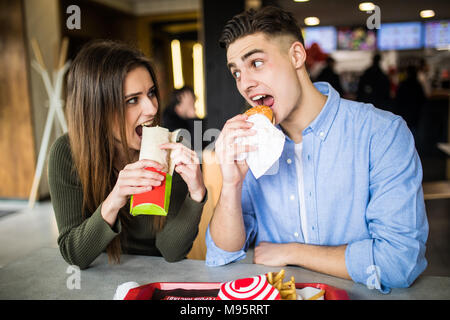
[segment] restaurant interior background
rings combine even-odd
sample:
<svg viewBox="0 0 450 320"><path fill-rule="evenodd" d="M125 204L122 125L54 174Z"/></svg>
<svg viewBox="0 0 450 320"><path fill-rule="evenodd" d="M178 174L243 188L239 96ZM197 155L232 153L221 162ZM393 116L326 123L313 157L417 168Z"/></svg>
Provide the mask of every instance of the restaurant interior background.
<svg viewBox="0 0 450 320"><path fill-rule="evenodd" d="M245 105L226 66L225 51L218 46L218 38L225 21L246 8L268 5L277 5L293 12L303 28L308 55L308 67L313 79L319 78L330 56L334 61L334 71L338 74L343 96L349 99L357 99L360 78L371 63L376 52L381 55L381 68L389 82L389 92L384 105L375 105L397 113L399 101L397 91L411 67L415 68L426 98L414 111L418 122L413 125L417 149L423 165L423 179L430 230L427 248L428 268L425 273L431 275L450 276L450 144L449 113L450 31L450 2L444 0L374 1L380 10L381 29L368 29L369 21L374 22L377 8L360 6L362 1L311 0L304 2L289 0L236 0L230 1L194 0L0 0L0 243L0 267L42 246L56 247L57 230L50 201L44 163L42 177L36 179L39 154L44 153L44 159L52 142L64 132L56 116L51 124L48 148L41 148L50 104L43 78L37 71L35 59L47 68L50 75L61 63L61 52L67 49L66 60L72 60L83 44L95 38L118 39L136 46L152 59L157 71L163 107L167 104L172 89L187 85L193 86L197 97L196 114L205 121L206 127L221 129L226 120L245 109ZM220 190L220 170L204 156L203 170L210 197L205 207L199 234L189 257L199 259L204 257L204 232ZM73 9L72 5L79 6L80 24L77 28ZM37 184L36 204L30 197L33 181Z"/></svg>

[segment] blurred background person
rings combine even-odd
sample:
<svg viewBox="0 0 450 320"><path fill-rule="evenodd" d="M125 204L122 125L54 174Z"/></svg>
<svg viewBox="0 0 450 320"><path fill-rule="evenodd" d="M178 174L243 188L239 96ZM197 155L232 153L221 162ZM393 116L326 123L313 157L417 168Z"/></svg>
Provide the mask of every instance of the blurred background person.
<svg viewBox="0 0 450 320"><path fill-rule="evenodd" d="M382 70L380 66L381 55L377 53L373 56L372 64L369 68L365 70L361 77L358 85L357 96L356 100L367 103L371 103L378 108L390 111L392 111L391 105L390 94L390 82L388 77Z"/></svg>
<svg viewBox="0 0 450 320"><path fill-rule="evenodd" d="M428 97L431 95L432 88L431 87L431 82L430 77L429 66L426 61L422 58L419 63L419 67L417 71L417 79L420 83L422 86L425 96Z"/></svg>
<svg viewBox="0 0 450 320"><path fill-rule="evenodd" d="M340 80L339 75L334 71L335 61L330 55L326 60L326 64L325 66L315 80L316 81L324 81L329 83L340 95L342 97L344 94L343 88L342 88Z"/></svg>
<svg viewBox="0 0 450 320"><path fill-rule="evenodd" d="M169 103L164 110L163 115L163 126L172 131L179 129L187 130L190 135L189 147L195 147L198 145L194 145L194 139L200 139L202 148L204 143L202 137L204 129L203 120L196 115L195 104L196 99L193 88L189 86L185 86L179 89L175 89L172 93L169 99ZM183 142L185 143L186 135L183 134ZM197 133L195 129L197 122Z"/></svg>
<svg viewBox="0 0 450 320"><path fill-rule="evenodd" d="M399 84L397 92L396 102L396 106L395 110L397 114L403 117L414 136L416 143L418 139L417 136L421 111L427 99L422 85L419 81L417 75L417 68L411 65L407 67L406 78Z"/></svg>

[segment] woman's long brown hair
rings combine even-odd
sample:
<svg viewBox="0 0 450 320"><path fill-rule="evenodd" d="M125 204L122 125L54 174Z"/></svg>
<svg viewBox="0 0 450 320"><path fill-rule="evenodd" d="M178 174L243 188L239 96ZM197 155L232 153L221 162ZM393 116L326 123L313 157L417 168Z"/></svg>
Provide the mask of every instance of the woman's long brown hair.
<svg viewBox="0 0 450 320"><path fill-rule="evenodd" d="M88 218L106 198L113 188L117 180L118 172L123 168L114 168L114 159L118 152L113 135L113 124L118 123L120 127L121 153L125 155L128 164L132 161L126 138L125 119L124 81L127 74L137 67L143 66L148 70L157 89L156 74L149 60L140 52L124 44L112 41L97 40L84 46L74 60L68 73L67 82L67 102L66 109L68 121L68 131L74 164L81 182L83 193L82 215L84 219ZM121 241L125 239L127 223L131 217L124 206L119 212L118 217L122 225L122 236L116 236L107 247L109 262L120 263ZM158 216L153 217L153 227L157 232L164 224L165 218ZM160 120L160 112L158 107L154 125L159 124ZM156 98L160 101L158 91L156 89Z"/></svg>

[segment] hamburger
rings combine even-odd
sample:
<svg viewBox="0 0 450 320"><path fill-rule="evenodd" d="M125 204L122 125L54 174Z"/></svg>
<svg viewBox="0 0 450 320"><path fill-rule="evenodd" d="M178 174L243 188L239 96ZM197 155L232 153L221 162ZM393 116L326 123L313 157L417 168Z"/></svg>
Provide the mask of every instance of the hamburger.
<svg viewBox="0 0 450 320"><path fill-rule="evenodd" d="M261 114L267 117L272 124L274 124L275 120L273 116L273 112L271 108L267 106L262 105L258 105L258 106L253 107L246 111L245 114L249 116L256 114Z"/></svg>

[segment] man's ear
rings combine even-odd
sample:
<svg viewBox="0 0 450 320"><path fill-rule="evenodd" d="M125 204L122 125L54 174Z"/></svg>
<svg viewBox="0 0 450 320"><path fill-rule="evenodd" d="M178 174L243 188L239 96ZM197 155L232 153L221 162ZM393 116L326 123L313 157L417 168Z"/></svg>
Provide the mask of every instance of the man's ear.
<svg viewBox="0 0 450 320"><path fill-rule="evenodd" d="M297 69L303 66L305 62L306 58L306 52L301 42L297 41L295 41L291 46L289 52L290 58L293 65L295 69Z"/></svg>

